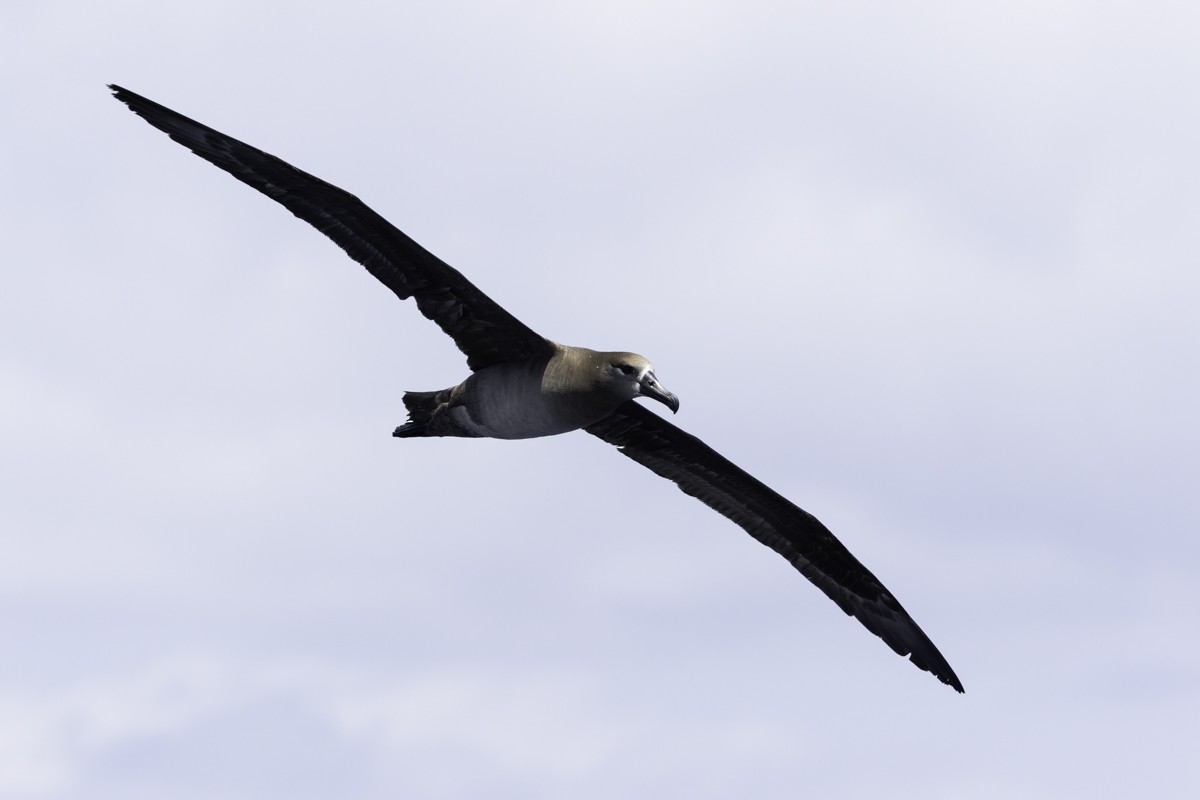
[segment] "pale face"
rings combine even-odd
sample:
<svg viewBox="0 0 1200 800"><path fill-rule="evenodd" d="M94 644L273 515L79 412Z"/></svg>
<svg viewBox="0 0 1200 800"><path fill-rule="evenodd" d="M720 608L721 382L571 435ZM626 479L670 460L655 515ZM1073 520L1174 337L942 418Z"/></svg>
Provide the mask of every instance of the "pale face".
<svg viewBox="0 0 1200 800"><path fill-rule="evenodd" d="M611 377L611 390L621 398L627 400L641 395L641 382L644 375L653 373L653 366L643 357L630 353L612 353L608 365L608 370Z"/></svg>
<svg viewBox="0 0 1200 800"><path fill-rule="evenodd" d="M631 399L642 396L662 402L676 412L679 406L678 398L664 388L655 375L653 365L642 356L629 353L615 353L610 362L610 373L612 377L612 389L623 399Z"/></svg>

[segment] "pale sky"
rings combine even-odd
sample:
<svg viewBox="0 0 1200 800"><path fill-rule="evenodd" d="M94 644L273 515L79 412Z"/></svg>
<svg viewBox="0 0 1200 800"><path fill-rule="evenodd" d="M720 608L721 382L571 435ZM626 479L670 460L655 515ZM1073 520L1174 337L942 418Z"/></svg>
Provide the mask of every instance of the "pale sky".
<svg viewBox="0 0 1200 800"><path fill-rule="evenodd" d="M1200 469L1200 11L1169 3L757 3L751 2L267 3L212 1L202 6L138 2L7 3L0 12L6 89L0 123L0 798L7 800L402 798L1180 798L1200 793L1199 587ZM113 81L343 186L459 270L538 332L561 342L644 353L683 404L674 421L821 519L892 590L947 657L968 690L963 697L906 663L742 530L584 433L533 441L393 440L404 390L443 389L468 373L451 341L306 224L170 141L108 96Z"/></svg>

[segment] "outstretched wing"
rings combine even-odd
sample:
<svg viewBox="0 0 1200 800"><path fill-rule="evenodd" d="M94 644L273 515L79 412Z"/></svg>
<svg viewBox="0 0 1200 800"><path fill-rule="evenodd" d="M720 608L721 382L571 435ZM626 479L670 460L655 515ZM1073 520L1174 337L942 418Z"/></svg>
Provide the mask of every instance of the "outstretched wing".
<svg viewBox="0 0 1200 800"><path fill-rule="evenodd" d="M708 445L630 400L604 419L584 429L618 448L625 455L677 484L680 489L741 526L755 538L784 557L837 604L887 643L893 650L962 693L963 687L946 660L886 587L849 552L821 522L714 451Z"/></svg>
<svg viewBox="0 0 1200 800"><path fill-rule="evenodd" d="M466 356L472 371L505 361L528 359L551 352L552 345L498 305L458 272L381 217L353 195L300 170L271 155L221 133L121 87L110 85L114 95L142 118L200 156L279 203L330 238L403 300L414 296L421 312L447 333Z"/></svg>

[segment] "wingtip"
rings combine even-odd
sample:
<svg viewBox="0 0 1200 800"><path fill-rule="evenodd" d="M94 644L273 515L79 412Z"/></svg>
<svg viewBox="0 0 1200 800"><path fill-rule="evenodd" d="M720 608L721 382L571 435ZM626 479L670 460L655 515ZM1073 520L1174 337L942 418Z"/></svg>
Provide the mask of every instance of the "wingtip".
<svg viewBox="0 0 1200 800"><path fill-rule="evenodd" d="M938 668L932 667L924 660L919 660L914 654L909 656L909 660L919 668L930 673L944 684L951 687L961 694L965 694L965 689L955 673L943 659Z"/></svg>
<svg viewBox="0 0 1200 800"><path fill-rule="evenodd" d="M117 84L106 84L114 98L130 107L136 113L140 113L138 106L157 106L157 104L140 95Z"/></svg>
<svg viewBox="0 0 1200 800"><path fill-rule="evenodd" d="M110 91L113 97L127 106L133 109L135 101L144 99L127 89L117 84L107 84L107 87Z"/></svg>
<svg viewBox="0 0 1200 800"><path fill-rule="evenodd" d="M948 676L937 676L943 683L951 687L959 694L965 694L965 689L957 677L951 672Z"/></svg>

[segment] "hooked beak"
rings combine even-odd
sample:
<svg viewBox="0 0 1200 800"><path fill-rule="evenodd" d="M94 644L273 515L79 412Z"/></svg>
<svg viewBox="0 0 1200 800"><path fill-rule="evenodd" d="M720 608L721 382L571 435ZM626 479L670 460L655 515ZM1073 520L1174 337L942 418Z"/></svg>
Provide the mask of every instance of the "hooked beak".
<svg viewBox="0 0 1200 800"><path fill-rule="evenodd" d="M677 413L680 405L678 397L665 389L652 372L647 372L642 378L639 383L640 394L661 402L671 409L672 413Z"/></svg>

